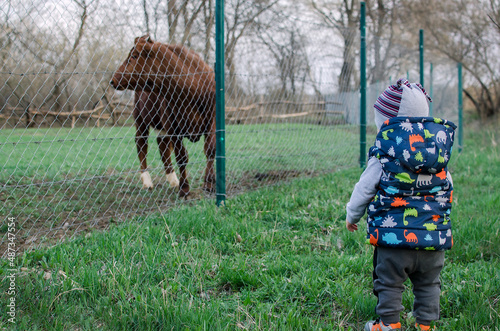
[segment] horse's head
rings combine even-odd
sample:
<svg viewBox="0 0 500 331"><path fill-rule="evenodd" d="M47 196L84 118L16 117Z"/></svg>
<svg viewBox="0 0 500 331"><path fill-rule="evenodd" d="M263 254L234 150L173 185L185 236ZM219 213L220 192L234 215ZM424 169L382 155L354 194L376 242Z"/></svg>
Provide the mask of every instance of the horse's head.
<svg viewBox="0 0 500 331"><path fill-rule="evenodd" d="M157 73L155 69L159 66L155 65L157 60L158 45L148 35L135 38L134 46L130 51L126 59L117 70L114 74L110 82L111 86L118 90L122 90L126 89L151 91L154 89Z"/></svg>

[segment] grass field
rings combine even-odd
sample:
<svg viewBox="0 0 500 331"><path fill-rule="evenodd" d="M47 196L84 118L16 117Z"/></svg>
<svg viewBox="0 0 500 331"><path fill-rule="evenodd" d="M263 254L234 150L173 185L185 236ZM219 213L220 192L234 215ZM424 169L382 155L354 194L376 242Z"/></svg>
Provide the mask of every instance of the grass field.
<svg viewBox="0 0 500 331"><path fill-rule="evenodd" d="M53 128L2 130L0 134L0 154L7 161L2 166L0 174L0 183L7 186L58 181L66 179L84 180L89 177L113 174L121 175L128 172L137 170L139 164L134 141L135 131L134 127L95 127L91 128ZM234 125L226 127L226 142L227 166L230 171L237 171L231 169L253 170L252 164L258 163L262 167L259 158L266 158L275 163L275 169L286 167L310 166L310 159L317 159L315 167L319 169L331 169L332 160L327 158L315 158L317 153L341 156L354 155L358 151L359 129L355 126L325 126L310 124L283 124ZM203 137L200 143L192 143L185 139L185 145L189 152L190 162L196 164L193 168L202 168L205 158L203 154ZM162 168L156 142L156 133L152 132L149 142L148 166L154 171ZM342 164L338 159L335 164Z"/></svg>
<svg viewBox="0 0 500 331"><path fill-rule="evenodd" d="M106 228L110 222L118 222L159 210L165 211L175 205L184 203L166 181L156 142L156 133L152 133L149 143L148 167L156 187L151 191L142 190L139 175L139 164L134 141L135 131L133 127L122 127L80 128L52 128L4 130L0 131L0 155L6 160L0 169L0 214L17 217L17 237L19 246L26 247L50 244L91 228ZM341 167L351 166L356 163L358 148L353 149L358 139L358 129L354 126L335 126L285 123L281 124L233 125L227 127L226 138L226 192L229 196L262 186L300 176L329 172ZM206 161L202 140L197 143L185 142L189 155L188 170L192 193L189 200L199 200L208 196L201 190ZM1 226L0 231L1 239L0 250L5 251L6 226Z"/></svg>
<svg viewBox="0 0 500 331"><path fill-rule="evenodd" d="M0 326L8 329L33 330L360 330L367 319L374 317L375 298L371 292L371 247L364 243L364 223L354 235L345 229L345 205L362 170L355 167L324 175L300 179L229 198L225 207L217 209L211 199L204 199L145 217L135 217L126 222L114 225L104 232L95 231L56 246L25 253L11 261L1 260ZM455 186L452 215L455 247L448 252L442 278L441 319L437 324L440 330L500 330L500 190L500 174L499 132L482 129L466 136L463 152L454 151L450 166ZM405 309L403 326L410 329L412 297L406 290L403 300ZM15 324L8 321L7 304L15 297ZM8 290L13 280L16 294L10 295Z"/></svg>

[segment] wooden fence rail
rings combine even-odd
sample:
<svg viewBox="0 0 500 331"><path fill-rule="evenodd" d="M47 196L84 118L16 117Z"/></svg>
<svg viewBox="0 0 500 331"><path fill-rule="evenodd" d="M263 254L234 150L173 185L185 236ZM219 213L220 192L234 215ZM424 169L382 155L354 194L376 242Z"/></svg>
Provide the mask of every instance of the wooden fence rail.
<svg viewBox="0 0 500 331"><path fill-rule="evenodd" d="M5 110L10 111L10 113L0 113L0 119L7 120L14 119L16 123L15 127L18 127L17 123L21 122L24 117L25 127L32 127L38 124L36 122L37 116L42 118L40 125L44 122L48 122L53 123L57 121L63 125L70 119L71 121L71 128L74 128L78 119L82 118L86 119L91 118L95 119L97 128L101 126L101 120L107 121L111 119L112 120L111 125L115 125L120 117L125 115L128 117L132 115L131 104L119 101L113 101L106 105L101 102L94 109L88 110L76 110L75 108L71 111L56 111L32 107L31 106L26 109L11 107L6 107L1 110L4 112ZM47 117L54 117L50 122Z"/></svg>
<svg viewBox="0 0 500 331"><path fill-rule="evenodd" d="M58 121L61 125L65 125L70 119L71 128L74 128L78 119L95 119L95 126L100 127L101 121L105 121L105 125L116 125L119 119L125 116L128 118L132 115L132 104L121 101L113 101L108 104L100 102L94 109L88 110L76 110L75 108L71 111L56 111L30 107L26 109L10 107L4 107L0 115L0 119L7 120L15 119L17 128L17 123L24 121L26 127L33 127L36 125L41 125L45 122L51 124ZM326 104L332 104L341 105L341 103L320 101L301 102L282 100L256 102L246 105L234 107L226 106L226 120L228 124L242 124L256 122L254 121L265 122L275 120L283 120L309 116L317 118L321 117L334 115L341 118L344 115L342 111L338 111L326 110ZM36 122L37 116L41 118L40 124ZM11 112L6 114L6 110ZM53 117L49 121L48 117Z"/></svg>

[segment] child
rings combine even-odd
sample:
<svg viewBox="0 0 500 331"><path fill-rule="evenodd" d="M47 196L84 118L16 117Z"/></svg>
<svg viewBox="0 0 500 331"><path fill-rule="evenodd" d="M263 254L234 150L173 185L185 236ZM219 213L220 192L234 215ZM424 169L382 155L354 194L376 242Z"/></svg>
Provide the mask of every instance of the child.
<svg viewBox="0 0 500 331"><path fill-rule="evenodd" d="M373 290L378 299L376 313L380 316L377 320L366 322L365 330L397 330L401 328L399 313L405 308L401 305L405 279L410 278L413 286L414 299L413 314L416 319L415 327L419 330L429 330L431 322L439 319L440 274L444 261L444 251L452 247L451 223L449 218L452 199L452 180L446 166L450 157L456 125L448 121L428 116L430 99L420 84L411 84L404 79L399 79L396 84L388 87L379 97L374 105L375 117L378 133L374 146L370 148L367 166L355 187L347 207L346 228L352 232L358 229L357 224L368 208L368 229L367 242L375 246L373 262Z"/></svg>

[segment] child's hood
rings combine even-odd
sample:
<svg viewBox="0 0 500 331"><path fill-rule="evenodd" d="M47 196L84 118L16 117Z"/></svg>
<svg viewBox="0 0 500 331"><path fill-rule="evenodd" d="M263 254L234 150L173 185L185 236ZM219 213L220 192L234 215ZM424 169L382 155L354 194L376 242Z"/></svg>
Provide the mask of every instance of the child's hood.
<svg viewBox="0 0 500 331"><path fill-rule="evenodd" d="M372 153L377 156L382 164L392 161L396 161L413 172L420 173L437 173L443 170L446 166L450 158L454 137L455 124L449 121L443 119L430 117L395 117L384 122L377 136L374 149L373 148Z"/></svg>

